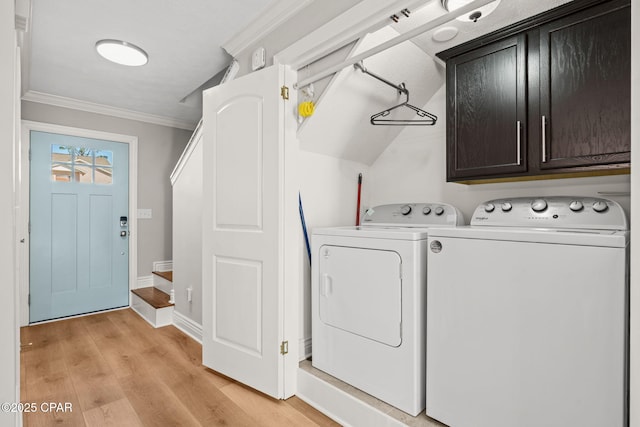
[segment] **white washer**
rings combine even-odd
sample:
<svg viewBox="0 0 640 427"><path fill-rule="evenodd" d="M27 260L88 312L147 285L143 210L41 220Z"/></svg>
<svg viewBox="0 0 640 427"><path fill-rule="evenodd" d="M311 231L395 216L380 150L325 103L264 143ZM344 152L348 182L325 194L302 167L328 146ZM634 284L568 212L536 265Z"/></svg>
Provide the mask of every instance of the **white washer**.
<svg viewBox="0 0 640 427"><path fill-rule="evenodd" d="M476 208L470 227L433 230L429 235L427 310L427 415L453 427L555 427L622 427L627 425L628 329L628 227L625 213L617 203L604 199L580 197L494 199Z"/></svg>
<svg viewBox="0 0 640 427"><path fill-rule="evenodd" d="M425 408L425 338L425 328L427 236L431 227L454 226L462 223L462 215L455 207L445 204L420 203L385 205L370 209L365 213L362 226L314 229L312 236L312 365L414 416Z"/></svg>

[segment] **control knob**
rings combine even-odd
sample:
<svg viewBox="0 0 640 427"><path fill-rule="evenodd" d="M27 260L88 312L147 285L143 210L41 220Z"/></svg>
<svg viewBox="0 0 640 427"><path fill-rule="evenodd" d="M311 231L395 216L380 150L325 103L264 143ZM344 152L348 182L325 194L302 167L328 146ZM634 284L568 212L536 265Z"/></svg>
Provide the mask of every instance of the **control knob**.
<svg viewBox="0 0 640 427"><path fill-rule="evenodd" d="M437 216L439 216L443 214L444 212L444 208L442 207L436 207L434 211Z"/></svg>
<svg viewBox="0 0 640 427"><path fill-rule="evenodd" d="M429 215L431 212L431 208L429 206L425 206L422 211L424 215Z"/></svg>
<svg viewBox="0 0 640 427"><path fill-rule="evenodd" d="M405 205L400 208L400 213L405 216L409 214L412 210L411 206L407 205Z"/></svg>
<svg viewBox="0 0 640 427"><path fill-rule="evenodd" d="M495 208L495 205L491 203L486 203L484 207L485 212L493 212Z"/></svg>
<svg viewBox="0 0 640 427"><path fill-rule="evenodd" d="M503 212L508 212L512 210L512 204L509 202L504 202L503 204L502 202L501 208Z"/></svg>
<svg viewBox="0 0 640 427"><path fill-rule="evenodd" d="M531 209L535 212L541 212L547 209L548 206L546 201L543 199L535 199L531 204Z"/></svg>
<svg viewBox="0 0 640 427"><path fill-rule="evenodd" d="M575 201L573 201L570 202L569 207L571 211L578 212L582 210L583 208L584 207L582 202L573 200Z"/></svg>
<svg viewBox="0 0 640 427"><path fill-rule="evenodd" d="M606 202L602 201L595 201L593 205L593 210L596 212L601 213L607 210L608 208Z"/></svg>

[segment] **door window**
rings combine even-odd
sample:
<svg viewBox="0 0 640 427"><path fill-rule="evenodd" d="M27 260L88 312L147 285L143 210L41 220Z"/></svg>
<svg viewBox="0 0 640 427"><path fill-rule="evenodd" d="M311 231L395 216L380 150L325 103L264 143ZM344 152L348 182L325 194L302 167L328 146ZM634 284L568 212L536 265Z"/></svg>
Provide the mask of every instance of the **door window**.
<svg viewBox="0 0 640 427"><path fill-rule="evenodd" d="M74 182L92 184L113 184L113 152L108 150L95 150L90 148L67 145L51 144L51 180L57 182Z"/></svg>

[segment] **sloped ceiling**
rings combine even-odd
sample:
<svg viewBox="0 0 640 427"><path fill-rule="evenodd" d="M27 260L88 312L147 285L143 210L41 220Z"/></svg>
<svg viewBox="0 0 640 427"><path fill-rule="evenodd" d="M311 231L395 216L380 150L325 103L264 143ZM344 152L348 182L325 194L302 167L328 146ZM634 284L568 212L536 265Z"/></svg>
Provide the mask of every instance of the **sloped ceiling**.
<svg viewBox="0 0 640 427"><path fill-rule="evenodd" d="M299 129L298 135L302 149L334 157L372 165L378 157L398 135L404 127L400 126L372 126L369 121L371 115L397 104L404 99L394 89L351 67L347 67L335 75L318 100L315 114L304 121ZM570 0L502 0L497 8L489 15L476 22L455 20L365 60L365 68L396 84L405 82L410 92L410 103L421 109L444 84L445 65L435 58L437 53L565 3ZM440 0L431 0L405 17L400 15L398 23L389 21L389 26L363 37L351 53L352 57L446 13ZM457 36L446 42L435 41L432 36L434 32L444 27L451 27L457 31Z"/></svg>
<svg viewBox="0 0 640 427"><path fill-rule="evenodd" d="M402 126L374 126L370 124L370 116L403 102L406 98L393 88L352 67L347 67L337 74L327 88L318 102L315 114L305 120L298 132L301 148L308 151L371 165L403 128ZM425 105L432 96L444 83L444 69L411 42L406 42L380 53L366 60L364 64L368 70L396 84L404 83L410 93L410 103L420 108ZM386 27L370 35L366 35L350 54L355 55L398 35L394 29ZM388 118L406 118L407 110L397 109Z"/></svg>

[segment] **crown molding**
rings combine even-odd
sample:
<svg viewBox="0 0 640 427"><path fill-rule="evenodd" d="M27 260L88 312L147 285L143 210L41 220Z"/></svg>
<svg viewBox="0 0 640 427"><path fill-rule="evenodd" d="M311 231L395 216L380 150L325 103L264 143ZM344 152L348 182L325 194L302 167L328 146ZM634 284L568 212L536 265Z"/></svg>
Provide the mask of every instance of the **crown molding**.
<svg viewBox="0 0 640 427"><path fill-rule="evenodd" d="M308 6L313 0L275 0L267 6L266 10L255 19L247 25L245 29L235 35L221 46L227 51L233 58L253 44L261 40L268 34L285 22L301 10Z"/></svg>
<svg viewBox="0 0 640 427"><path fill-rule="evenodd" d="M22 100L78 110L115 117L143 122L175 128L189 130L193 131L198 123L133 111L104 105L76 99L29 90L22 96Z"/></svg>

